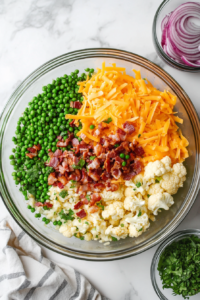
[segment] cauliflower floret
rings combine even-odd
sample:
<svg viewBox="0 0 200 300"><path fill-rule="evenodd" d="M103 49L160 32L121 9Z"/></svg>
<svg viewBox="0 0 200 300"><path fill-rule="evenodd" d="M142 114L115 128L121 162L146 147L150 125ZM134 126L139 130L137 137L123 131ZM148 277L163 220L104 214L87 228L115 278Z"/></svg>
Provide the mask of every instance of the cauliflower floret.
<svg viewBox="0 0 200 300"><path fill-rule="evenodd" d="M169 207L174 204L173 197L168 193L156 193L158 194L151 195L148 199L148 209L153 212L154 215L157 215L160 208L167 210L169 210Z"/></svg>
<svg viewBox="0 0 200 300"><path fill-rule="evenodd" d="M125 227L117 226L119 227L113 227L113 225L111 225L106 229L105 234L108 235L109 235L118 239L119 240L120 238L124 238L123 239L127 237L128 233L128 229Z"/></svg>
<svg viewBox="0 0 200 300"><path fill-rule="evenodd" d="M170 157L167 156L162 159L163 160L158 160L153 162L147 163L149 164L145 167L145 171L144 176L145 181L149 181L148 180L153 178L157 176L159 177L168 172L171 171L171 161Z"/></svg>
<svg viewBox="0 0 200 300"><path fill-rule="evenodd" d="M164 190L163 189L160 185L160 183L156 183L154 184L153 184L149 187L148 194L151 195L159 193L163 193Z"/></svg>
<svg viewBox="0 0 200 300"><path fill-rule="evenodd" d="M168 193L172 195L177 193L178 189L183 186L183 182L186 180L186 176L187 172L186 169L182 163L178 163L174 165L171 172L164 174L162 177L161 183L160 183L162 188Z"/></svg>
<svg viewBox="0 0 200 300"><path fill-rule="evenodd" d="M92 238L92 234L89 232L87 232L84 236L85 241L90 241Z"/></svg>
<svg viewBox="0 0 200 300"><path fill-rule="evenodd" d="M59 232L63 234L64 236L69 237L69 238L73 236L74 232L74 228L77 229L74 227L73 226L72 221L68 221L67 223L61 225L59 229ZM71 230L72 228L73 227L73 230Z"/></svg>
<svg viewBox="0 0 200 300"><path fill-rule="evenodd" d="M136 196L132 196L134 197L126 197L124 203L124 205L125 209L134 212L132 211L140 210L138 209L145 205L145 201L142 199L140 199Z"/></svg>
<svg viewBox="0 0 200 300"><path fill-rule="evenodd" d="M122 187L116 191L112 192L113 191L109 191L103 190L103 192L101 194L102 199L105 201L109 201L113 200L115 201L119 200L118 201L123 199L124 195L124 187Z"/></svg>
<svg viewBox="0 0 200 300"><path fill-rule="evenodd" d="M102 217L105 219L109 219L110 216L113 220L117 220L123 218L124 214L124 207L122 202L117 201L107 206L105 206L105 210L102 213Z"/></svg>
<svg viewBox="0 0 200 300"><path fill-rule="evenodd" d="M129 228L129 236L132 237L137 237L143 233L150 225L148 215L145 213L144 212L141 216L139 213L139 211L137 211L135 216L134 217L130 217L126 218L126 222L129 223L130 223Z"/></svg>
<svg viewBox="0 0 200 300"><path fill-rule="evenodd" d="M85 234L89 227L90 227L89 223L84 220L81 220L81 223L80 221L79 223L80 220L76 219L74 219L73 222L73 226L77 227L78 228L78 232Z"/></svg>

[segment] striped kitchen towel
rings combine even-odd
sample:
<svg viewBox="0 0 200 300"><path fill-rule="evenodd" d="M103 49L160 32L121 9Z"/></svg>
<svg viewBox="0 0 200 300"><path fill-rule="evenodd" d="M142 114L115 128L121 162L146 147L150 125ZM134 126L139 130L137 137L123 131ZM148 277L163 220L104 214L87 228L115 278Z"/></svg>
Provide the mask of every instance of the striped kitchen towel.
<svg viewBox="0 0 200 300"><path fill-rule="evenodd" d="M108 298L101 296L97 290L78 272L68 266L61 269L47 258L43 257L40 246L33 240L9 217L8 217L0 222L0 299L5 300L11 299L18 300L69 300L105 300Z"/></svg>

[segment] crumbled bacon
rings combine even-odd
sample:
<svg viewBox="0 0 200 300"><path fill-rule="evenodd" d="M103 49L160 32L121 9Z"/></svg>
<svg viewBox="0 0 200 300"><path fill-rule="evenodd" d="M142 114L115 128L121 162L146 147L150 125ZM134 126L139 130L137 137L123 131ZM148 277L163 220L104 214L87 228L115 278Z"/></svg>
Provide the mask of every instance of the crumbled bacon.
<svg viewBox="0 0 200 300"><path fill-rule="evenodd" d="M58 176L58 181L62 183L64 187L68 182L68 179L64 176L63 175L59 177Z"/></svg>
<svg viewBox="0 0 200 300"><path fill-rule="evenodd" d="M88 165L88 169L96 169L100 167L100 162L98 158L96 158L92 161L93 162Z"/></svg>
<svg viewBox="0 0 200 300"><path fill-rule="evenodd" d="M90 200L91 198L90 202L90 206L96 205L95 204L95 203L100 201L101 199L101 197L99 193L95 193L91 194Z"/></svg>
<svg viewBox="0 0 200 300"><path fill-rule="evenodd" d="M52 208L53 206L54 205L48 202L45 202L44 205L45 206L49 207L47 208Z"/></svg>
<svg viewBox="0 0 200 300"><path fill-rule="evenodd" d="M27 156L32 159L32 158L37 156L37 153L26 153L26 157Z"/></svg>
<svg viewBox="0 0 200 300"><path fill-rule="evenodd" d="M106 182L106 190L109 191L114 191L118 190L118 184L115 184L110 182Z"/></svg>
<svg viewBox="0 0 200 300"><path fill-rule="evenodd" d="M62 155L62 151L59 149L58 149L54 152L53 156L56 157L58 157Z"/></svg>
<svg viewBox="0 0 200 300"><path fill-rule="evenodd" d="M56 168L57 167L59 163L59 159L56 157L52 157L50 160L49 164L47 164L51 167Z"/></svg>
<svg viewBox="0 0 200 300"><path fill-rule="evenodd" d="M79 142L77 138L73 138L72 140L72 144L74 148L76 146L79 145Z"/></svg>
<svg viewBox="0 0 200 300"><path fill-rule="evenodd" d="M96 212L100 210L99 209L97 206L94 206L90 207L89 211L91 214Z"/></svg>
<svg viewBox="0 0 200 300"><path fill-rule="evenodd" d="M81 201L78 202L78 203L74 205L74 209L79 209L82 205L83 207L83 202Z"/></svg>
<svg viewBox="0 0 200 300"><path fill-rule="evenodd" d="M130 122L126 121L123 125L124 131L128 134L132 134L135 130L134 124L133 126Z"/></svg>
<svg viewBox="0 0 200 300"><path fill-rule="evenodd" d="M79 109L80 109L82 105L79 101L75 101L74 104L74 108Z"/></svg>
<svg viewBox="0 0 200 300"><path fill-rule="evenodd" d="M100 175L99 175L97 170L95 169L90 169L88 173L89 177L90 177L95 181L99 181L100 179Z"/></svg>
<svg viewBox="0 0 200 300"><path fill-rule="evenodd" d="M34 205L38 207L43 206L43 203L39 202L35 202L35 204Z"/></svg>
<svg viewBox="0 0 200 300"><path fill-rule="evenodd" d="M143 156L145 152L144 153L144 149L140 146L138 147L136 147L134 151L137 156Z"/></svg>
<svg viewBox="0 0 200 300"><path fill-rule="evenodd" d="M82 218L86 217L86 213L84 209L81 210L75 214L80 218Z"/></svg>
<svg viewBox="0 0 200 300"><path fill-rule="evenodd" d="M119 128L118 127L117 131L116 131L121 141L125 141L126 137L127 136L125 131Z"/></svg>
<svg viewBox="0 0 200 300"><path fill-rule="evenodd" d="M60 135L58 136L57 137L58 140L62 140L62 136Z"/></svg>
<svg viewBox="0 0 200 300"><path fill-rule="evenodd" d="M61 182L57 182L57 186L61 189L65 188L64 187L64 186Z"/></svg>
<svg viewBox="0 0 200 300"><path fill-rule="evenodd" d="M50 173L48 177L48 185L52 185L53 183L57 181L56 174L55 172L51 173Z"/></svg>

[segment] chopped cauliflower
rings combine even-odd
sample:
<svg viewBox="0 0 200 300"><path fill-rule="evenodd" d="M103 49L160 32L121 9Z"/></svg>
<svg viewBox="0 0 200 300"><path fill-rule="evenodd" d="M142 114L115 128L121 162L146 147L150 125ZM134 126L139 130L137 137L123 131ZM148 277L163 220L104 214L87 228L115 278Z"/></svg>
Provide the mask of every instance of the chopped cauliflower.
<svg viewBox="0 0 200 300"><path fill-rule="evenodd" d="M148 198L148 209L153 212L154 215L156 215L158 214L158 210L162 208L162 209L169 210L169 207L174 204L173 197L168 193L163 193L159 192L159 193L152 195Z"/></svg>
<svg viewBox="0 0 200 300"><path fill-rule="evenodd" d="M163 158L163 159L152 162L149 163L145 168L144 176L144 180L147 181L150 179L157 177L159 177L166 173L171 171L171 161L170 157L167 156Z"/></svg>
<svg viewBox="0 0 200 300"><path fill-rule="evenodd" d="M137 211L135 216L133 217L126 218L126 222L129 223L130 223L129 228L129 236L132 237L137 237L142 234L143 230L144 231L150 226L149 219L148 215L145 213L141 215L140 216L139 211Z"/></svg>
<svg viewBox="0 0 200 300"><path fill-rule="evenodd" d="M144 206L145 202L143 199L139 199L138 197L134 196L132 197L126 197L124 203L124 208L129 211L132 211L133 212L137 210L143 206Z"/></svg>
<svg viewBox="0 0 200 300"><path fill-rule="evenodd" d="M167 173L162 176L161 185L162 188L168 193L172 195L177 193L178 189L183 186L183 182L186 180L186 176L187 172L186 169L182 163L178 163L174 165L171 172Z"/></svg>
<svg viewBox="0 0 200 300"><path fill-rule="evenodd" d="M109 191L103 190L103 192L101 194L102 199L105 201L118 201L123 199L124 197L124 187L122 187L116 191L112 192L113 191Z"/></svg>
<svg viewBox="0 0 200 300"><path fill-rule="evenodd" d="M164 190L163 189L160 184L161 183L156 183L154 184L153 184L149 187L148 194L151 195L159 193L163 193Z"/></svg>
<svg viewBox="0 0 200 300"><path fill-rule="evenodd" d="M113 227L113 225L111 225L106 229L105 234L108 235L109 235L118 239L123 238L123 239L127 237L128 233L128 229L126 227L122 227L121 225L117 227Z"/></svg>
<svg viewBox="0 0 200 300"><path fill-rule="evenodd" d="M117 201L105 207L105 209L102 213L103 218L105 219L109 219L110 216L113 220L117 220L123 218L124 214L124 206L122 202Z"/></svg>
<svg viewBox="0 0 200 300"><path fill-rule="evenodd" d="M72 226L73 225L71 221L69 221L61 226L60 227L59 232L63 234L64 236L68 237L72 237L76 231L76 227Z"/></svg>

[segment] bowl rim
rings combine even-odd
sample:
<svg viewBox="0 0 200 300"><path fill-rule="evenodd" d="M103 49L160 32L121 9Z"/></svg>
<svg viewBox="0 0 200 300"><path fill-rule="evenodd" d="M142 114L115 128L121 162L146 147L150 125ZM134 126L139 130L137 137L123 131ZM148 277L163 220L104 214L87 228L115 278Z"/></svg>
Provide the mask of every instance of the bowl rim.
<svg viewBox="0 0 200 300"><path fill-rule="evenodd" d="M162 242L157 249L153 256L151 264L150 271L151 282L155 292L156 292L157 296L162 300L167 300L169 299L165 297L160 289L157 284L155 273L158 272L157 267L156 269L157 263L161 255L168 245L169 245L173 242L188 236L195 235L199 235L198 237L200 238L200 229L188 228L190 229L184 229L174 233L167 237L167 239Z"/></svg>
<svg viewBox="0 0 200 300"><path fill-rule="evenodd" d="M198 170L200 166L200 161L198 155L200 148L200 125L199 118L194 106L186 93L173 77L157 65L145 58L131 52L112 48L87 48L66 53L56 57L48 61L39 67L25 78L12 94L5 106L0 117L0 145L0 158L2 151L2 142L5 124L3 122L5 117L8 119L10 113L8 109L13 109L16 103L24 92L39 78L51 70L63 64L80 59L89 58L102 57L119 59L135 63L147 69L167 83L181 101L188 114L194 134L196 152L194 172L190 188L184 201L178 212L169 223L152 237L136 246L127 248L124 250L117 250L112 252L94 253L75 250L71 250L70 248L61 246L42 235L24 219L10 197L7 187L6 187L2 170L2 160L0 160L0 194L6 207L20 227L37 242L55 252L74 258L92 261L107 261L120 259L129 257L143 252L159 243L165 238L176 228L189 212L195 200L200 188L200 174Z"/></svg>
<svg viewBox="0 0 200 300"><path fill-rule="evenodd" d="M200 67L194 67L181 64L177 62L168 56L163 50L163 49L160 44L158 39L157 34L156 28L157 22L159 15L166 4L174 0L164 0L159 6L156 12L153 20L152 33L154 46L155 46L157 54L168 64L173 67L180 70L190 72L200 72ZM185 0L184 0L184 2L188 2Z"/></svg>

